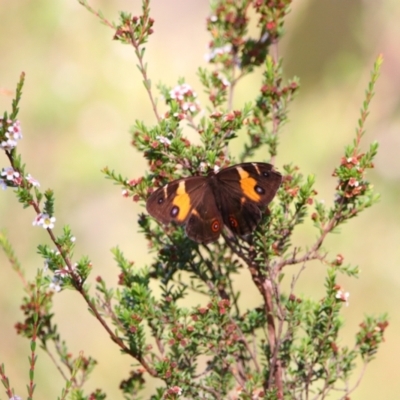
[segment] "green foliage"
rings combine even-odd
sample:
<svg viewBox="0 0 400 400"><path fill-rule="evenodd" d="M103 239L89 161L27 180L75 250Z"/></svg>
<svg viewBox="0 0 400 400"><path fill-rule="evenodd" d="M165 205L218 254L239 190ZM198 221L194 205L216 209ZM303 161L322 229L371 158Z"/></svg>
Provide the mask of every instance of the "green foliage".
<svg viewBox="0 0 400 400"><path fill-rule="evenodd" d="M37 246L45 265L33 282L26 282L24 273L5 234L0 233L0 244L12 267L22 279L26 293L22 301L23 321L16 324L17 333L31 340L30 368L28 398L33 398L37 345L49 354L66 383L60 399L103 399L107 397L100 388L88 394L83 388L97 362L93 358L71 355L54 322L51 303L55 292L69 288L81 295L88 308L123 354L132 358L134 370L122 373L121 390L125 399L137 398L146 386L148 376L159 379L151 399L201 398L280 399L324 398L334 390L342 389L345 397L354 389L347 384L359 359L366 365L372 360L383 340L388 323L385 315L378 317L367 316L360 326L352 349L341 345L339 335L344 323L340 313L349 295L338 284L340 274L357 277L358 267L343 264L343 255L332 256L323 246L326 237L339 226L374 204L378 198L366 177L366 171L372 167L378 146L374 142L364 154L361 149L365 121L382 60L378 58L374 67L353 143L347 147L334 172L338 182L333 206L328 207L317 199L314 175L304 176L298 166L288 164L283 167L283 181L276 198L254 233L242 238L225 233L219 241L206 246L189 240L180 226L162 226L143 213L137 222L155 257L150 265L136 266L118 247L112 250L119 273L118 288L109 287L102 277L97 277L94 298L85 283L92 269L88 256L74 262L74 237L70 228L64 225L62 235L56 237L53 231L55 194L50 189L43 192L31 177L26 176L24 164L9 136L10 128L18 130L17 117L24 76L20 79L10 115L3 113L0 142L10 165L4 185L12 188L23 207L32 207L38 216L34 223L47 229L53 248L46 244ZM210 103L203 108L198 101L196 92L181 78L174 89L161 84L157 86L164 99L165 114L160 115L144 60L145 50L154 22L150 15L149 0L143 0L142 16L137 17L121 12L119 24L112 24L82 0L78 1L115 32L114 39L132 46L138 59L138 67L154 111L155 121L152 127L137 119L131 129L132 145L148 160L149 172L144 176L130 181L109 168L103 170L105 177L123 188L125 196L142 203L155 188L173 179L204 173L235 163L229 149L232 141L246 133L247 139L238 160L247 160L261 150L273 163L278 155L280 129L288 120L288 107L299 87L297 78L284 81L281 60L269 54L271 46L280 39L290 1L250 2L213 1L207 27L212 36L209 58L211 69L199 68L198 76ZM312 259L326 268L325 293L320 300L296 295L296 281ZM232 102L237 82L258 68L263 70L257 98L233 110ZM254 293L259 295L259 306L245 309L235 283L243 273L251 277ZM318 238L303 250L293 242L293 231L308 219L312 219ZM289 293L282 292L282 281L286 279L285 270L290 265L301 265L299 274L293 278ZM184 134L187 127L199 135L201 145L191 144ZM9 399L14 395L2 365L0 375ZM259 31L257 38L247 38L252 17L256 22ZM200 304L191 307L186 301L192 293L202 294ZM152 292L152 283L160 288L159 296Z"/></svg>

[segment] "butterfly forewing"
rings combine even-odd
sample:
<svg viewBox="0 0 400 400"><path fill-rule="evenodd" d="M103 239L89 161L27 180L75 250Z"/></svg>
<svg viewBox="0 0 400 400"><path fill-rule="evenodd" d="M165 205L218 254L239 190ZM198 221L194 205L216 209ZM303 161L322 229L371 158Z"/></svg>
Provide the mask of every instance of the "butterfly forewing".
<svg viewBox="0 0 400 400"><path fill-rule="evenodd" d="M222 170L216 175L219 181L224 183L231 190L238 192L248 200L253 202L261 206L266 206L272 201L282 181L282 175L278 172L273 170L273 166L266 163L244 163Z"/></svg>
<svg viewBox="0 0 400 400"><path fill-rule="evenodd" d="M151 194L147 201L146 206L148 213L161 222L165 224L169 223L173 221L178 224L184 224L188 218L193 208L193 203L198 202L202 195L203 188L206 183L206 177L189 177L171 182Z"/></svg>

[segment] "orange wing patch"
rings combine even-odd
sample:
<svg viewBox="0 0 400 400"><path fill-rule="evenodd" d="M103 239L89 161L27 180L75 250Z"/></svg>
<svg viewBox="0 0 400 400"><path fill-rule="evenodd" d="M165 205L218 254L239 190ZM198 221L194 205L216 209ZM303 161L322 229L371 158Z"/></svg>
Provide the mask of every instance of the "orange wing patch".
<svg viewBox="0 0 400 400"><path fill-rule="evenodd" d="M260 202L261 199L258 193L256 192L255 187L257 185L257 181L254 179L250 177L249 173L248 173L243 169L237 166L237 170L240 176L240 185L244 195L251 200L256 202Z"/></svg>
<svg viewBox="0 0 400 400"><path fill-rule="evenodd" d="M174 198L172 203L179 209L177 216L175 217L177 221L182 222L185 220L189 213L191 209L191 203L189 194L186 191L185 186L185 182L181 181L178 186L176 193L176 195Z"/></svg>

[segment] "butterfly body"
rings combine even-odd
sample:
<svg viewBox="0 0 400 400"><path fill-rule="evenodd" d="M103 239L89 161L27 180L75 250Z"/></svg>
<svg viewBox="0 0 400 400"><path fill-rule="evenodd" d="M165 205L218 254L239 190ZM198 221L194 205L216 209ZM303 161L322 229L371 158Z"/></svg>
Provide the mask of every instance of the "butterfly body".
<svg viewBox="0 0 400 400"><path fill-rule="evenodd" d="M272 165L265 163L243 163L223 169L216 173L211 173L207 176L194 176L173 181L155 191L147 201L146 206L148 213L164 224L172 222L182 225L186 225L186 232L189 238L199 243L209 243L218 239L224 226L235 234L243 236L252 232L257 226L261 219L261 209L267 206L275 195L282 181L282 177L280 173L273 170Z"/></svg>

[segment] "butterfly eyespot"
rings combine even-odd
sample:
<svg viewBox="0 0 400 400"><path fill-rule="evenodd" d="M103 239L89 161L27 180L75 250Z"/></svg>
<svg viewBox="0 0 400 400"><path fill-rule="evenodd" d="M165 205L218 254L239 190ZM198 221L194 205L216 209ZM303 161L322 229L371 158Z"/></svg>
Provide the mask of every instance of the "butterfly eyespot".
<svg viewBox="0 0 400 400"><path fill-rule="evenodd" d="M270 175L271 174L267 171L265 171L261 174L265 177L269 177Z"/></svg>
<svg viewBox="0 0 400 400"><path fill-rule="evenodd" d="M234 228L238 227L238 223L237 219L231 216L229 218L230 225L233 229Z"/></svg>
<svg viewBox="0 0 400 400"><path fill-rule="evenodd" d="M171 210L170 212L170 216L174 218L178 215L179 211L179 207L178 206L174 206Z"/></svg>
<svg viewBox="0 0 400 400"><path fill-rule="evenodd" d="M159 199L158 197L157 204L162 204L164 202L164 198L163 197L160 197Z"/></svg>
<svg viewBox="0 0 400 400"><path fill-rule="evenodd" d="M218 220L213 220L211 224L211 228L213 232L218 232L220 229L220 224Z"/></svg>
<svg viewBox="0 0 400 400"><path fill-rule="evenodd" d="M259 194L265 194L265 191L261 186L257 185L256 185L254 189L255 189L255 191Z"/></svg>

